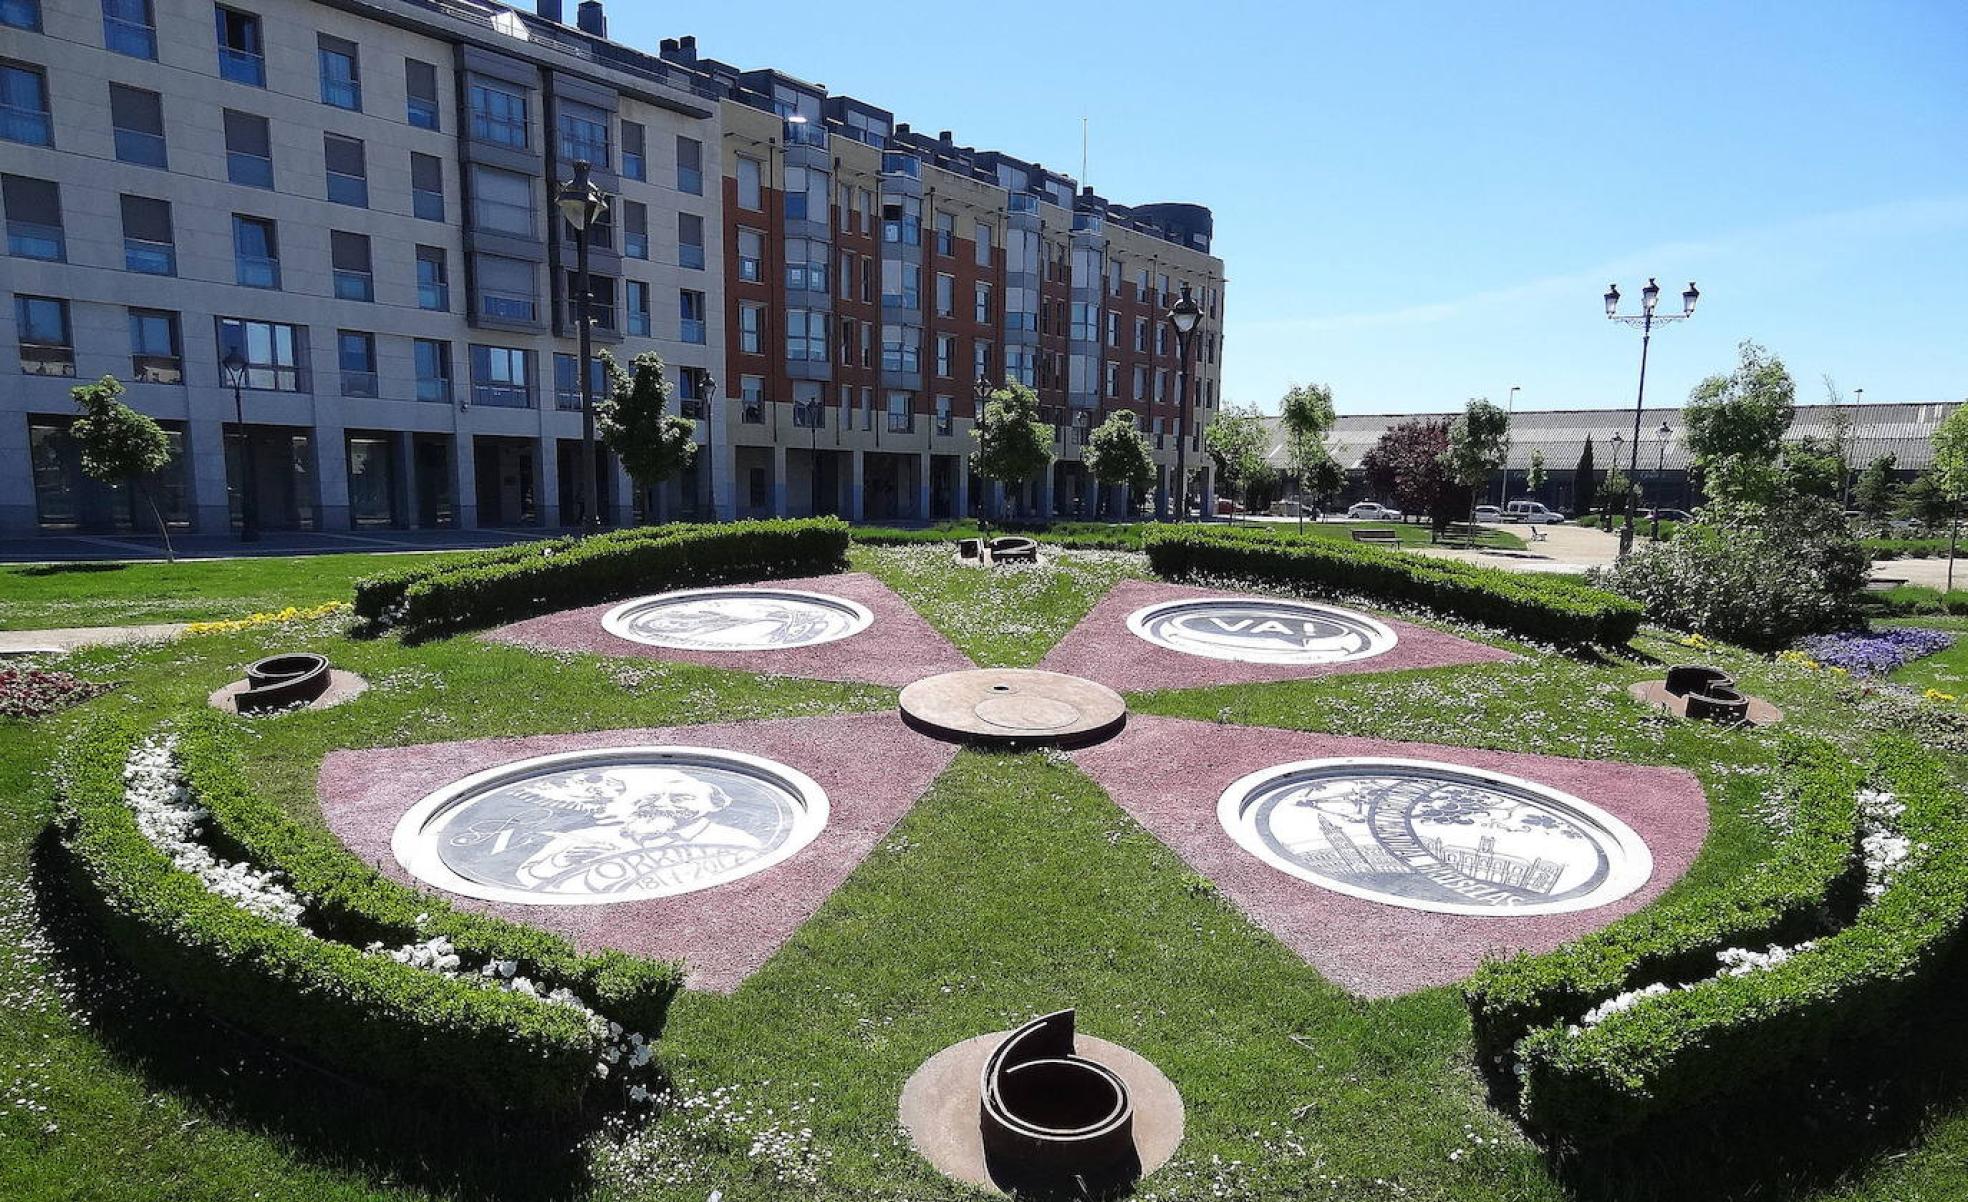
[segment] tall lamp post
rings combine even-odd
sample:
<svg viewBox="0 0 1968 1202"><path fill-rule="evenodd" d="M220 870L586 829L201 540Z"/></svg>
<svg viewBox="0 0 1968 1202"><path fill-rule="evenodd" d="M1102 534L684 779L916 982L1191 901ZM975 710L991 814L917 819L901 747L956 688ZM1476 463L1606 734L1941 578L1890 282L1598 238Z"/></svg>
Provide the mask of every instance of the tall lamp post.
<svg viewBox="0 0 1968 1202"><path fill-rule="evenodd" d="M1608 483L1610 483L1612 474L1621 470L1619 464L1620 452L1626 441L1623 435L1616 430L1610 437L1609 442L1613 450L1612 466L1608 474ZM1627 476L1626 482L1629 492L1628 500L1630 501L1631 476ZM1609 520L1612 515L1608 513Z"/></svg>
<svg viewBox="0 0 1968 1202"><path fill-rule="evenodd" d="M1521 386L1512 386L1509 391L1506 404L1506 426L1505 461L1501 473L1499 488L1498 504L1499 510L1508 503L1507 492L1509 471L1508 462L1510 443L1508 432L1510 419L1514 414L1514 398L1521 390Z"/></svg>
<svg viewBox="0 0 1968 1202"><path fill-rule="evenodd" d="M712 522L719 519L716 505L715 484L715 463L714 440L716 428L716 399L717 381L710 371L704 370L699 384L706 427L705 445L706 461L705 477Z"/></svg>
<svg viewBox="0 0 1968 1202"><path fill-rule="evenodd" d="M1657 466L1654 480L1657 502L1653 508L1651 537L1656 542L1659 538L1660 510L1658 500L1661 490L1661 481L1664 474L1664 461L1665 451L1673 432L1671 426L1664 420L1657 431L1658 439Z"/></svg>
<svg viewBox="0 0 1968 1202"><path fill-rule="evenodd" d="M973 416L974 426L981 422L985 408L994 389L986 376L981 371L973 386L974 407ZM980 511L987 521L992 515L990 500L988 494L979 506ZM962 470L969 471L967 460Z"/></svg>
<svg viewBox="0 0 1968 1202"><path fill-rule="evenodd" d="M221 363L224 379L234 393L236 424L239 429L241 470L241 524L239 536L242 542L257 542L260 537L256 462L244 420L242 392L248 365L237 346L228 350Z"/></svg>
<svg viewBox="0 0 1968 1202"><path fill-rule="evenodd" d="M1191 374L1190 364L1192 337L1201 320L1202 311L1192 297L1190 284L1182 283L1179 297L1164 317L1173 329L1177 338L1179 379L1178 398L1177 496L1176 521L1185 521L1188 514L1188 480L1186 472L1186 448L1193 435L1190 410Z"/></svg>
<svg viewBox="0 0 1968 1202"><path fill-rule="evenodd" d="M591 369L591 306L589 268L589 229L608 211L608 199L590 179L591 164L584 159L574 163L574 177L560 187L556 200L563 216L574 229L577 260L574 290L579 336L579 379L582 413L582 451L579 477L581 490L580 500L582 533L593 533L600 527L595 465L595 431Z"/></svg>
<svg viewBox="0 0 1968 1202"><path fill-rule="evenodd" d="M1840 506L1848 511L1851 507L1851 491L1854 475L1851 451L1841 447L1843 486ZM1856 443L1856 425L1860 415L1859 407L1863 405L1864 387L1855 389L1853 420L1847 430L1847 442Z"/></svg>
<svg viewBox="0 0 1968 1202"><path fill-rule="evenodd" d="M1647 360L1652 326L1657 323L1669 324L1692 316L1700 295L1692 280L1682 295L1684 308L1681 314L1663 314L1656 311L1661 289L1651 276L1642 292L1642 312L1636 315L1620 314L1618 308L1621 297L1616 284L1610 285L1604 299L1606 315L1610 320L1643 329L1643 344L1627 483L1626 518L1620 539L1619 556L1624 559L1630 553L1635 534L1631 493L1637 472Z"/></svg>

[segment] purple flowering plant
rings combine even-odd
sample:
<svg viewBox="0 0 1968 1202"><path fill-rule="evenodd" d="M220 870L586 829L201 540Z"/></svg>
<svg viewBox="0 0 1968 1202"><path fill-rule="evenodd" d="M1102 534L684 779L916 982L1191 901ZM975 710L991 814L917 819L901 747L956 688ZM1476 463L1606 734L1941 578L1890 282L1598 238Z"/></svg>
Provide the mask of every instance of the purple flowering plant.
<svg viewBox="0 0 1968 1202"><path fill-rule="evenodd" d="M1949 648L1955 643L1955 635L1943 631L1912 627L1886 627L1874 631L1855 630L1809 637L1798 643L1799 649L1822 665L1844 669L1856 675L1885 675L1913 661Z"/></svg>
<svg viewBox="0 0 1968 1202"><path fill-rule="evenodd" d="M68 673L55 670L29 667L0 667L0 718L27 718L40 716L84 702L107 690L111 686L85 680Z"/></svg>

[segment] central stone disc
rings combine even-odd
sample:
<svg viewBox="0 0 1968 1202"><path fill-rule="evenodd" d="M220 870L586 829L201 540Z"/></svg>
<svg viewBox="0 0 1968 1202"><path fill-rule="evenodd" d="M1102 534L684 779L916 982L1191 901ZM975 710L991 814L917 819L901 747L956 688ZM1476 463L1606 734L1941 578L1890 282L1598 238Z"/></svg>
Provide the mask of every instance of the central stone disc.
<svg viewBox="0 0 1968 1202"><path fill-rule="evenodd" d="M1077 745L1100 741L1119 730L1126 720L1126 704L1119 694L1102 685L1077 677L1043 671L1016 669L986 669L951 673L925 678L906 687L899 698L902 717L912 728L939 739L976 744Z"/></svg>

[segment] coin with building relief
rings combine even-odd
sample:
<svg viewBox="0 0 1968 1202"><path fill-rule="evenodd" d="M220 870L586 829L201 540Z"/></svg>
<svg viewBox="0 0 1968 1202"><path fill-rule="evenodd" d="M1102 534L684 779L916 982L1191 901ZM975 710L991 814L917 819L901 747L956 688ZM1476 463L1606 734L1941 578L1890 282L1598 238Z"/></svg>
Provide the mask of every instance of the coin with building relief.
<svg viewBox="0 0 1968 1202"><path fill-rule="evenodd" d="M867 628L874 620L870 611L856 602L828 594L773 588L727 588L682 591L640 598L615 607L603 619L604 628L618 637L642 644L680 650L719 652L773 651L807 647L847 638Z"/></svg>
<svg viewBox="0 0 1968 1202"><path fill-rule="evenodd" d="M1266 769L1235 782L1219 799L1219 817L1228 834L1247 851L1273 867L1323 888L1384 904L1451 914L1503 916L1563 913L1602 906L1636 890L1652 875L1652 856L1645 842L1622 821L1584 800L1527 780L1445 763L1391 759L1348 758L1306 761Z"/></svg>
<svg viewBox="0 0 1968 1202"><path fill-rule="evenodd" d="M1159 603L1139 609L1128 618L1129 630L1146 641L1171 650L1214 659L1277 665L1322 665L1366 659L1390 651L1398 641L1393 630L1368 616L1340 608L1278 598L1248 597L1210 597Z"/></svg>

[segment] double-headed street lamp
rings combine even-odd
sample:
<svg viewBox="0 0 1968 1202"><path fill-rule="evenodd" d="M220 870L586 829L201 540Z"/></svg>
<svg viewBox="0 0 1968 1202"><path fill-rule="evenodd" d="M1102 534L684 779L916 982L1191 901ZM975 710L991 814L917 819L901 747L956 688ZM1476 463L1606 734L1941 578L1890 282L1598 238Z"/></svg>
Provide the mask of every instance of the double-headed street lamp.
<svg viewBox="0 0 1968 1202"><path fill-rule="evenodd" d="M221 362L224 379L234 392L236 421L239 432L241 471L241 517L240 538L242 542L257 542L260 537L256 464L243 415L242 389L247 373L248 365L238 346L228 349Z"/></svg>
<svg viewBox="0 0 1968 1202"><path fill-rule="evenodd" d="M1630 553L1635 533L1634 527L1632 491L1637 471L1647 361L1652 326L1657 323L1666 324L1692 317L1700 295L1692 280L1682 295L1684 308L1681 314L1662 314L1656 312L1661 289L1651 277L1642 292L1642 312L1634 316L1617 312L1621 296L1616 284L1611 285L1604 297L1606 315L1610 320L1643 329L1643 345L1629 465L1626 484L1626 519L1621 535L1619 554L1623 558Z"/></svg>
<svg viewBox="0 0 1968 1202"><path fill-rule="evenodd" d="M1190 406L1191 386L1190 356L1192 336L1200 324L1202 312L1192 297L1190 284L1182 283L1179 297L1164 317L1177 337L1179 372L1178 405L1177 521L1186 521L1187 511L1188 482L1186 472L1186 447L1192 435Z"/></svg>
<svg viewBox="0 0 1968 1202"><path fill-rule="evenodd" d="M555 201L575 233L577 261L574 291L579 335L579 380L583 423L580 486L581 529L590 534L599 528L595 463L595 433L591 371L591 305L589 271L589 230L608 210L608 198L590 179L591 164L584 159L574 163L574 178L561 186Z"/></svg>

